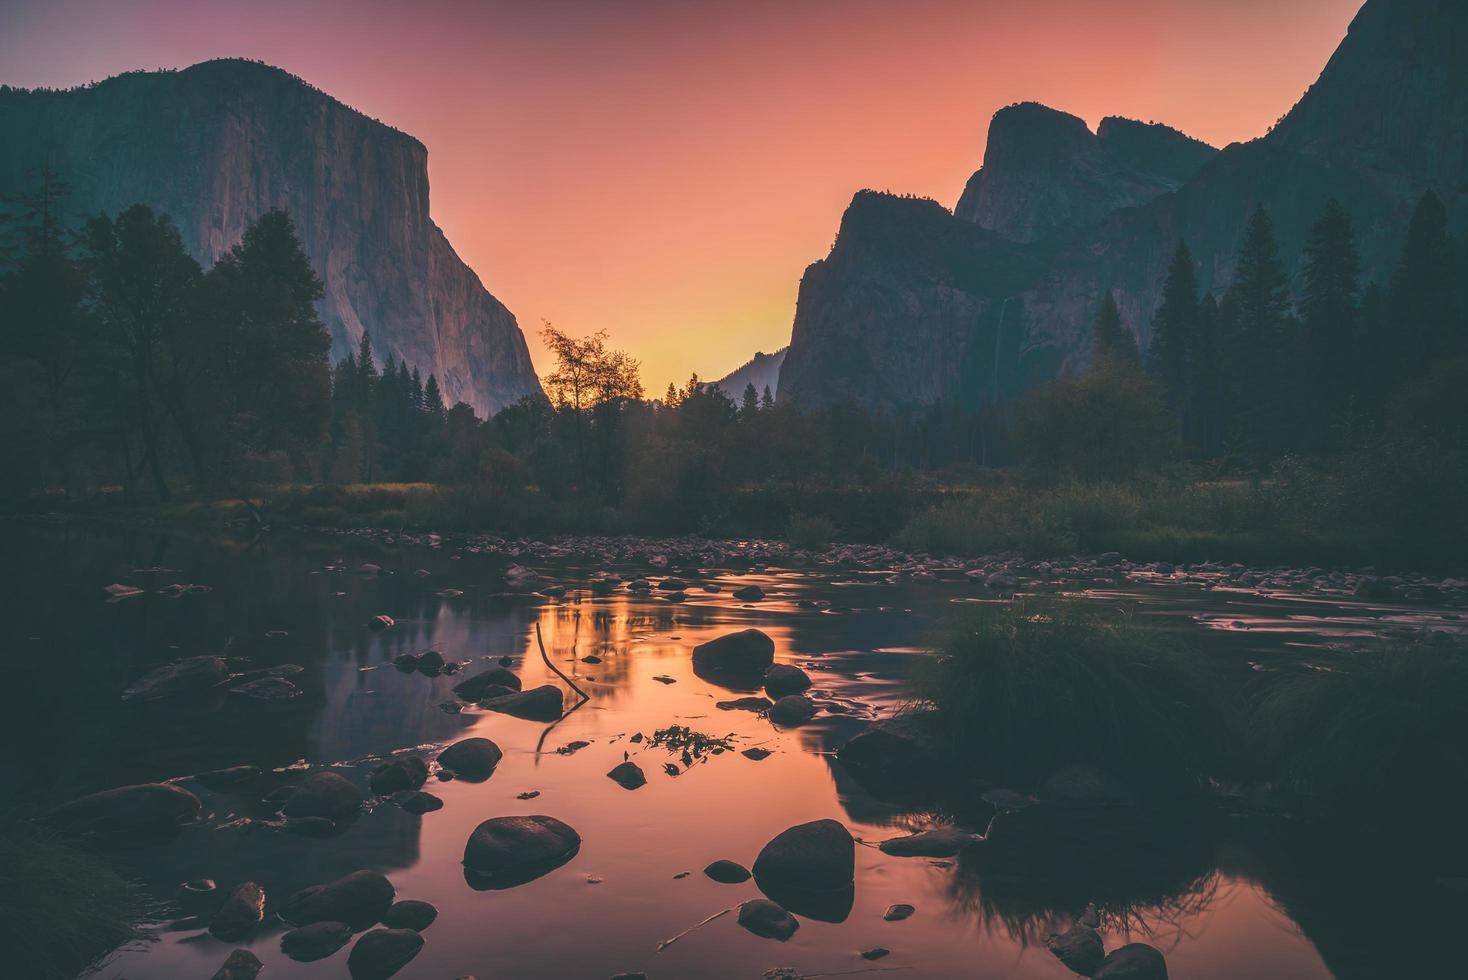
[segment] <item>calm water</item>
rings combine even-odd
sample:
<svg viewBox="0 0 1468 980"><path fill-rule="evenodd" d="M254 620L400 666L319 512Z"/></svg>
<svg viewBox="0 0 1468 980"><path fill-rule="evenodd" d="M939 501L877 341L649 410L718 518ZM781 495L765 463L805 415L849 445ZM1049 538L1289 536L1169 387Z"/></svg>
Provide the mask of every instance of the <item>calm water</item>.
<svg viewBox="0 0 1468 980"><path fill-rule="evenodd" d="M244 795L209 791L183 780L205 803L205 819L170 843L119 852L128 870L165 897L188 878L260 882L271 900L366 866L388 873L400 897L430 901L440 910L420 955L397 975L405 980L506 977L596 978L636 970L655 978L753 978L778 965L815 975L878 968L920 978L1061 978L1072 976L1040 943L1093 901L1103 906L1107 948L1138 939L1160 947L1175 978L1406 976L1437 962L1432 944L1456 935L1465 910L1414 879L1383 879L1348 858L1260 840L1222 818L1140 856L1131 880L1003 879L957 863L892 857L859 845L854 907L839 924L806 919L788 944L755 938L726 915L659 952L658 944L714 913L760 894L754 884L717 885L700 870L720 857L749 865L764 842L795 822L834 817L867 843L930 825L938 817L874 799L829 754L871 718L889 714L902 698L902 679L940 619L959 602L985 598L981 586L966 582L833 584L831 572L679 570L680 577L724 585L717 595L691 590L688 603L585 593L590 567L536 565L574 591L565 601L505 593L502 558L423 546L391 550L355 539L275 537L255 544L142 532L11 528L2 634L12 677L7 722L14 728L0 773L5 796L37 802L246 763L284 771L329 765L364 785L372 762L404 749L426 754L469 734L493 738L506 756L487 783L429 782L445 808L419 817L382 803L331 839L312 839L269 828L259 786ZM1297 598L1137 584L1097 597L1125 600L1202 644L1239 674L1309 658L1312 647L1384 628L1454 628L1437 610L1385 610ZM693 676L688 655L697 642L752 625L774 638L777 660L807 667L830 710L799 730L778 731L758 715L714 706L736 695ZM392 658L433 648L471 672L507 655L528 688L555 680L534 647L537 623L552 656L592 697L555 727L484 711L444 712L458 678L397 671ZM579 855L558 870L510 891L473 891L460 864L468 833L487 817L537 812L567 821L584 839ZM346 949L321 963L297 964L279 953L280 922L268 923L248 943L222 943L195 926L160 932L159 941L114 957L96 975L133 980L209 977L236 944L250 947L272 980L345 976ZM122 704L119 692L151 667L198 653L238 657L237 670L296 663L303 697L273 705L224 696L173 706ZM669 777L669 753L629 739L676 723L772 752L760 762L731 751ZM629 793L604 776L629 751L650 782ZM772 595L754 607L729 598L729 588L754 581ZM148 595L109 603L101 590L113 581L147 587ZM211 591L170 599L153 591L171 583L210 585ZM883 922L882 911L899 902L917 907L908 921ZM396 618L397 628L375 634L363 624L379 612ZM829 599L831 611L799 610L799 598ZM879 945L892 954L873 964L858 953ZM370 578L354 571L368 560L390 573ZM628 564L612 569L631 576L659 570ZM555 750L576 740L590 744L569 755Z"/></svg>

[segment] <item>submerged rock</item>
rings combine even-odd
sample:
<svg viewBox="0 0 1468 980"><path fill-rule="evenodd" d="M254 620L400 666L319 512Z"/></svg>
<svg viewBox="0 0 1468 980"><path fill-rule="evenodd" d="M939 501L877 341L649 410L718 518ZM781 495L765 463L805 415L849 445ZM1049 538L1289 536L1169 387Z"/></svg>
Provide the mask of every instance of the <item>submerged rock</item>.
<svg viewBox="0 0 1468 980"><path fill-rule="evenodd" d="M942 827L882 841L879 846L882 852L893 856L950 857L959 853L963 846L983 839L982 835L966 832L956 827Z"/></svg>
<svg viewBox="0 0 1468 980"><path fill-rule="evenodd" d="M419 791L400 791L392 795L392 802L407 812L418 815L443 809L443 801L439 798L430 793Z"/></svg>
<svg viewBox="0 0 1468 980"><path fill-rule="evenodd" d="M799 927L798 921L779 905L766 899L753 899L740 905L738 913L738 924L755 935L784 942L791 938Z"/></svg>
<svg viewBox="0 0 1468 980"><path fill-rule="evenodd" d="M223 658L211 656L200 656L181 659L148 672L137 680L122 693L122 701L149 701L169 698L211 689L225 680L228 675L227 665Z"/></svg>
<svg viewBox="0 0 1468 980"><path fill-rule="evenodd" d="M174 834L181 825L195 819L200 809L200 801L192 793L171 784L151 783L116 788L88 795L58 807L47 814L46 823L63 833L94 838L107 843L129 843L135 840L149 840Z"/></svg>
<svg viewBox="0 0 1468 980"><path fill-rule="evenodd" d="M716 707L721 710L745 710L760 713L766 712L774 706L774 702L766 698L758 696L750 696L731 700L716 702Z"/></svg>
<svg viewBox="0 0 1468 980"><path fill-rule="evenodd" d="M749 880L751 876L751 872L743 866L735 862L727 860L717 860L708 865L704 870L704 874L714 881L725 884L737 884Z"/></svg>
<svg viewBox="0 0 1468 980"><path fill-rule="evenodd" d="M642 769L631 761L625 761L607 773L607 776L627 790L634 790L646 784L646 778Z"/></svg>
<svg viewBox="0 0 1468 980"><path fill-rule="evenodd" d="M325 770L312 773L299 783L285 802L282 811L289 818L319 817L338 823L352 818L360 812L364 799L362 792L358 787L337 773Z"/></svg>
<svg viewBox="0 0 1468 980"><path fill-rule="evenodd" d="M385 614L380 614L373 617L368 621L367 626L374 631L382 631L391 628L395 625L395 620L391 617Z"/></svg>
<svg viewBox="0 0 1468 980"><path fill-rule="evenodd" d="M281 949L286 956L299 962L313 962L330 956L350 942L353 934L349 925L343 922L331 921L321 921L286 932L281 938Z"/></svg>
<svg viewBox="0 0 1468 980"><path fill-rule="evenodd" d="M769 711L770 720L779 725L789 727L798 726L812 719L816 713L816 706L809 698L800 694L792 694L779 699Z"/></svg>
<svg viewBox="0 0 1468 980"><path fill-rule="evenodd" d="M761 676L773 664L774 644L768 635L759 630L750 628L716 638L695 647L692 656L694 666L707 671L737 674L752 674Z"/></svg>
<svg viewBox="0 0 1468 980"><path fill-rule="evenodd" d="M1045 941L1045 947L1073 972L1085 976L1090 976L1097 971L1105 957L1104 945L1098 932L1087 925L1077 924L1064 933L1048 937Z"/></svg>
<svg viewBox="0 0 1468 980"><path fill-rule="evenodd" d="M424 945L424 940L418 932L408 929L376 929L363 934L356 942L349 955L347 965L352 980L386 980L398 972L417 955Z"/></svg>
<svg viewBox="0 0 1468 980"><path fill-rule="evenodd" d="M403 757L388 761L374 768L370 776L370 787L376 795L391 795L399 791L420 789L428 778L428 766L422 759L415 757Z"/></svg>
<svg viewBox="0 0 1468 980"><path fill-rule="evenodd" d="M471 834L466 846L463 862L471 877L471 886L487 888L507 888L533 880L570 861L579 850L581 839L574 829L554 818L542 815L491 818L481 823Z"/></svg>
<svg viewBox="0 0 1468 980"><path fill-rule="evenodd" d="M395 903L382 918L382 925L396 929L410 929L421 933L437 919L438 911L431 903L415 900L406 900Z"/></svg>
<svg viewBox="0 0 1468 980"><path fill-rule="evenodd" d="M912 916L916 910L911 904L893 904L888 907L883 914L882 918L886 921L902 921Z"/></svg>
<svg viewBox="0 0 1468 980"><path fill-rule="evenodd" d="M1158 950L1148 944L1133 943L1121 947L1109 953L1093 975L1093 980L1167 980L1168 974L1164 957Z"/></svg>
<svg viewBox="0 0 1468 980"><path fill-rule="evenodd" d="M731 596L736 599L743 601L759 601L766 597L763 589L756 585L747 585L739 588L732 591Z"/></svg>
<svg viewBox="0 0 1468 980"><path fill-rule="evenodd" d="M774 664L764 677L764 688L771 698L777 699L790 695L802 693L811 687L811 679L804 670L789 664Z"/></svg>
<svg viewBox="0 0 1468 980"><path fill-rule="evenodd" d="M439 753L439 765L453 773L457 778L475 782L490 778L499 762L505 755L495 743L486 738L463 738Z"/></svg>
<svg viewBox="0 0 1468 980"><path fill-rule="evenodd" d="M837 753L837 759L848 768L895 782L919 782L944 775L949 767L946 754L942 752L933 730L931 713L922 712L907 714L873 724L846 743Z"/></svg>
<svg viewBox="0 0 1468 980"><path fill-rule="evenodd" d="M309 887L289 896L278 911L279 916L291 925L304 926L320 922L345 922L354 929L363 929L377 923L392 905L396 891L390 881L381 873L369 870L359 870L327 884Z"/></svg>
<svg viewBox="0 0 1468 980"><path fill-rule="evenodd" d="M494 688L504 688L514 691L520 691L523 684L517 675L503 667L493 667L463 680L453 687L455 694L468 701L478 701Z"/></svg>
<svg viewBox="0 0 1468 980"><path fill-rule="evenodd" d="M211 980L254 980L260 972L263 966L262 962L252 953L244 949L234 949L224 963L213 976Z"/></svg>
<svg viewBox="0 0 1468 980"><path fill-rule="evenodd" d="M546 721L558 720L564 712L564 695L560 689L552 685L544 685L529 691L507 694L480 701L479 707L529 720Z"/></svg>

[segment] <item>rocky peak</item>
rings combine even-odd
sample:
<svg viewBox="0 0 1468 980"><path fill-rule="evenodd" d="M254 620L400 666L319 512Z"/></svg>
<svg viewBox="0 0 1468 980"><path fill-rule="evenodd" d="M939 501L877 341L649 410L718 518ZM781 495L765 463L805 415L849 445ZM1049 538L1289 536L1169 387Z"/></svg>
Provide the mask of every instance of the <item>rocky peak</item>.
<svg viewBox="0 0 1468 980"><path fill-rule="evenodd" d="M1214 153L1212 148L1169 127L1108 116L1093 134L1081 118L1035 103L1021 103L999 110L991 121L983 166L968 182L955 210L955 215L1017 241L1034 242L1069 236L1095 224L1117 208L1141 205L1177 187L1193 176Z"/></svg>

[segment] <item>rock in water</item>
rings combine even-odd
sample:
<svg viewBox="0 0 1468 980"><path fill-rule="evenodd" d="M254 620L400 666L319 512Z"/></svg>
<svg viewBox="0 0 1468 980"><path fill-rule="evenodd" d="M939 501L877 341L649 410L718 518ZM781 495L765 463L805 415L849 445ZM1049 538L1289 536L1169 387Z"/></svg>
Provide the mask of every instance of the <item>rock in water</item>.
<svg viewBox="0 0 1468 980"><path fill-rule="evenodd" d="M692 658L695 668L716 672L761 676L773 664L774 644L768 635L759 630L751 628L722 636L694 647Z"/></svg>
<svg viewBox="0 0 1468 980"><path fill-rule="evenodd" d="M646 784L646 778L642 769L631 761L625 761L607 773L607 776L627 790L634 790Z"/></svg>
<svg viewBox="0 0 1468 980"><path fill-rule="evenodd" d="M309 775L297 785L283 806L282 811L287 817L297 818L308 817L319 817L339 823L354 817L360 812L364 797L360 790L352 783L335 772L319 771Z"/></svg>
<svg viewBox="0 0 1468 980"><path fill-rule="evenodd" d="M958 854L963 846L982 839L981 835L970 833L955 827L942 827L884 841L878 846L882 852L893 856L908 857L951 857Z"/></svg>
<svg viewBox="0 0 1468 980"><path fill-rule="evenodd" d="M328 957L346 945L352 938L352 930L346 923L333 921L321 921L287 932L281 938L281 949L289 958L302 962L311 962Z"/></svg>
<svg viewBox="0 0 1468 980"><path fill-rule="evenodd" d="M461 740L452 744L439 755L438 760L441 767L453 773L456 777L469 781L481 781L488 778L494 771L502 757L503 753L496 743L487 738L474 737Z"/></svg>
<svg viewBox="0 0 1468 980"><path fill-rule="evenodd" d="M1090 977L1100 966L1105 956L1104 945L1098 932L1089 926L1077 924L1065 933L1051 936L1044 941L1046 946L1071 972Z"/></svg>
<svg viewBox="0 0 1468 980"><path fill-rule="evenodd" d="M395 894L395 888L383 874L368 870L359 870L323 886L313 886L291 895L278 910L280 917L293 925L304 926L320 922L344 922L355 929L367 928L379 921L392 905Z"/></svg>
<svg viewBox="0 0 1468 980"><path fill-rule="evenodd" d="M262 968L263 964L254 954L244 949L234 949L225 962L213 976L212 980L255 980Z"/></svg>
<svg viewBox="0 0 1468 980"><path fill-rule="evenodd" d="M419 791L400 791L393 794L391 798L392 802L408 813L420 815L444 808L442 800L430 793Z"/></svg>
<svg viewBox="0 0 1468 980"><path fill-rule="evenodd" d="M850 887L854 879L855 842L847 829L838 821L827 819L797 825L782 832L764 846L756 860L752 870L757 882L763 891L767 886L786 886L807 890L836 890Z"/></svg>
<svg viewBox="0 0 1468 980"><path fill-rule="evenodd" d="M453 687L454 692L466 701L479 701L490 688L507 688L513 691L521 691L522 683L519 677L511 671L501 667L493 667L460 682Z"/></svg>
<svg viewBox="0 0 1468 980"><path fill-rule="evenodd" d="M910 917L915 913L915 908L909 904L895 904L889 906L885 911L882 917L885 921L901 921Z"/></svg>
<svg viewBox="0 0 1468 980"><path fill-rule="evenodd" d="M395 625L395 620L391 617L385 614L380 614L371 618L367 623L368 627L374 631L382 631L391 628Z"/></svg>
<svg viewBox="0 0 1468 980"><path fill-rule="evenodd" d="M575 830L557 819L542 815L491 818L481 823L472 833L466 845L463 862L466 868L466 876L474 887L495 889L512 887L533 880L566 863L578 852L581 840Z"/></svg>
<svg viewBox="0 0 1468 980"><path fill-rule="evenodd" d="M779 699L770 710L768 716L772 722L785 727L794 727L805 723L816 715L816 706L810 699L800 694L792 694Z"/></svg>
<svg viewBox="0 0 1468 980"><path fill-rule="evenodd" d="M748 585L734 590L731 594L733 598L743 601L758 601L766 597L763 589L756 585Z"/></svg>
<svg viewBox="0 0 1468 980"><path fill-rule="evenodd" d="M436 920L438 912L435 906L425 901L407 900L396 902L382 918L382 925L395 929L410 929L421 933Z"/></svg>
<svg viewBox="0 0 1468 980"><path fill-rule="evenodd" d="M1158 950L1148 944L1132 943L1114 950L1106 956L1099 969L1092 975L1094 980L1167 980L1168 974L1164 957Z"/></svg>
<svg viewBox="0 0 1468 980"><path fill-rule="evenodd" d="M564 713L564 696L560 689L552 685L544 685L529 691L502 695L479 702L480 707L528 720L545 721L557 721Z"/></svg>
<svg viewBox="0 0 1468 980"><path fill-rule="evenodd" d="M378 795L389 795L404 790L415 790L421 788L427 780L428 767L422 759L415 757L403 757L386 762L373 769L370 778L370 785L373 792Z"/></svg>
<svg viewBox="0 0 1468 980"><path fill-rule="evenodd" d="M129 843L160 838L175 833L181 825L196 818L201 804L192 793L171 784L152 783L121 787L85 796L50 811L46 818L49 825L66 834L91 837L106 843Z"/></svg>
<svg viewBox="0 0 1468 980"><path fill-rule="evenodd" d="M737 884L749 880L751 876L750 871L743 866L735 862L727 860L716 860L704 869L704 874L714 881L725 884Z"/></svg>
<svg viewBox="0 0 1468 980"><path fill-rule="evenodd" d="M798 921L779 905L766 899L753 899L740 905L738 913L738 924L757 936L785 942L792 937L799 927Z"/></svg>
<svg viewBox="0 0 1468 980"><path fill-rule="evenodd" d="M222 658L210 656L198 656L179 660L152 670L133 683L122 695L123 701L145 701L158 700L211 689L225 680L228 675L226 662Z"/></svg>
<svg viewBox="0 0 1468 980"><path fill-rule="evenodd" d="M837 759L848 768L894 782L918 782L943 775L949 768L948 761L942 752L932 730L933 723L930 713L907 714L873 724L846 743L837 753Z"/></svg>
<svg viewBox="0 0 1468 980"><path fill-rule="evenodd" d="M264 917L265 897L263 889L254 882L245 882L235 888L212 918L208 930L216 937L229 941L241 940L250 933L262 922Z"/></svg>
<svg viewBox="0 0 1468 980"><path fill-rule="evenodd" d="M424 940L418 932L408 929L376 929L361 935L349 954L347 965L352 980L386 980L398 972L417 955L424 945Z"/></svg>
<svg viewBox="0 0 1468 980"><path fill-rule="evenodd" d="M764 677L764 688L771 698L778 699L789 695L800 694L811 687L811 680L804 670L788 664L774 664Z"/></svg>

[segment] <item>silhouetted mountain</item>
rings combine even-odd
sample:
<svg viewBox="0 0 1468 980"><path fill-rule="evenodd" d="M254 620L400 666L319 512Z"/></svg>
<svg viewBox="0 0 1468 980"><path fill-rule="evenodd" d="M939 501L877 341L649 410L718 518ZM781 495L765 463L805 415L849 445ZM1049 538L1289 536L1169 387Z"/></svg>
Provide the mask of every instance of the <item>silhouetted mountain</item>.
<svg viewBox="0 0 1468 980"><path fill-rule="evenodd" d="M1023 105L995 115L1001 146L970 183L956 217L931 204L920 225L872 230L860 246L853 242L852 214L863 205L863 194L852 203L830 256L806 269L783 380L786 396L813 403L849 396L877 403L955 399L974 402L1013 392L1043 371L1082 368L1089 357L1090 329L1103 291L1113 290L1124 322L1145 349L1166 269L1179 238L1186 241L1197 261L1199 286L1219 293L1228 286L1250 212L1260 203L1268 210L1292 275L1309 228L1332 196L1341 201L1353 219L1364 275L1384 283L1397 260L1413 206L1428 188L1440 194L1456 231L1468 217L1468 80L1468 5L1458 0L1369 0L1318 80L1268 135L1215 153L1173 191L1159 185L1180 175L1205 149L1166 128L1111 124L1094 138L1070 116ZM1151 172L1154 179L1094 180L1099 158L1109 161L1110 175ZM961 228L974 222L997 231L992 238L966 236ZM944 259L936 265L893 254L904 249ZM899 250L870 239L886 233L905 243ZM1109 199L1119 204L1098 220L1095 211ZM1014 269L1034 271L1016 284ZM989 351L987 373L976 351ZM967 365L955 381L954 364Z"/></svg>
<svg viewBox="0 0 1468 980"><path fill-rule="evenodd" d="M753 384L757 393L762 395L767 386L773 396L778 395L779 375L788 347L784 347L772 353L757 352L752 359L717 382L718 387L731 397L737 400L741 398L747 386Z"/></svg>
<svg viewBox="0 0 1468 980"><path fill-rule="evenodd" d="M430 218L425 146L411 137L365 116L282 70L244 60L218 60L175 72L133 72L70 91L0 89L0 194L25 189L35 168L49 163L72 185L67 217L78 219L141 202L172 215L193 255L208 265L231 247L251 221L270 208L287 209L326 291L320 311L333 339L333 359L354 351L364 329L371 332L374 348L437 376L448 401L466 401L482 415L540 390L523 336L513 315L485 289Z"/></svg>

